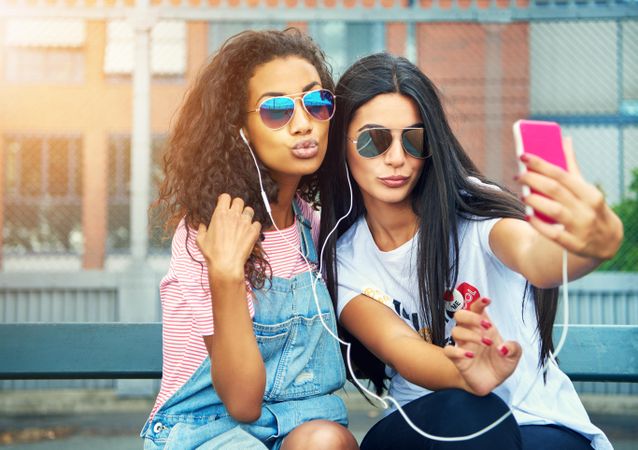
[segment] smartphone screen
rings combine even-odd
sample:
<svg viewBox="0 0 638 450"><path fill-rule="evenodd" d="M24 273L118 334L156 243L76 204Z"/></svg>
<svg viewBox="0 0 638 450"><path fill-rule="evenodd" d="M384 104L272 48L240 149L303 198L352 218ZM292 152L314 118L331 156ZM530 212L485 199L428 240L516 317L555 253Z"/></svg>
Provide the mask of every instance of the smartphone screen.
<svg viewBox="0 0 638 450"><path fill-rule="evenodd" d="M520 120L514 123L513 128L517 154L519 158L519 172L524 173L527 169L525 165L520 161L520 156L526 153L535 155L567 171L567 163L563 148L561 130L559 125L554 122L550 122L526 120ZM534 215L548 223L555 223L554 220L540 213L536 213L528 207L527 215ZM526 196L532 193L544 195L534 191L530 191L529 187L524 185L523 188L523 195Z"/></svg>

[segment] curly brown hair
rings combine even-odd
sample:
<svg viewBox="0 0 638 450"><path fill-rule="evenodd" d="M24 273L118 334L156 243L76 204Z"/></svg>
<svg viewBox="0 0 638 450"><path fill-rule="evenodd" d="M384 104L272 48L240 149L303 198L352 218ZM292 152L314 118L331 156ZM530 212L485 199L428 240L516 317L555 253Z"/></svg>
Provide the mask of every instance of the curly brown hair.
<svg viewBox="0 0 638 450"><path fill-rule="evenodd" d="M262 202L255 164L238 132L245 123L249 81L258 66L278 58L297 56L309 61L317 70L323 87L335 91L330 69L323 52L310 37L294 28L284 30L246 31L229 38L203 68L186 95L163 157L165 178L160 185L158 199L151 205L157 209L167 235L172 234L181 219L185 219L188 237L202 223L208 225L218 197L222 193L241 198L255 210L254 218L265 227L272 225ZM253 288L261 288L266 278L267 266L260 244L257 244L246 264L246 278ZM316 174L302 177L298 190L300 197L318 207L318 182ZM277 201L278 187L263 164L259 162L265 191L271 201Z"/></svg>

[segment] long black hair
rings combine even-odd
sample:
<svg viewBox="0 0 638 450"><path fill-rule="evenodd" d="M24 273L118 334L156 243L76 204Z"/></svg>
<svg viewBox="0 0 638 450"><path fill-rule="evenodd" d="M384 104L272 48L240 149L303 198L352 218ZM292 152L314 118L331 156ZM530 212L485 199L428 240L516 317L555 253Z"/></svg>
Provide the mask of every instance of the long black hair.
<svg viewBox="0 0 638 450"><path fill-rule="evenodd" d="M491 218L524 218L523 204L504 187L485 178L468 156L450 128L436 87L416 66L404 58L378 52L356 62L343 75L336 86L337 108L329 128L329 150L319 172L322 205L320 245L326 241L328 233L347 211L349 204L346 164L347 130L355 112L363 105L381 93L398 93L410 98L417 105L424 124L425 144L431 153L411 194L413 212L418 216L417 270L421 313L433 344L443 346L445 339L445 317L444 292L456 286L458 271L459 237L458 231L459 219L484 220ZM531 291L535 302L539 333L541 340L540 357L543 362L553 348L552 328L556 313L558 289L543 289L529 286L524 295ZM361 193L355 182L351 179L353 191L353 211L340 225L327 244L323 262L329 291L336 305L337 295L336 240L366 212ZM379 394L384 386L384 365L342 328L341 335L352 344L352 358L357 370L370 379ZM482 183L474 182L470 177L478 178Z"/></svg>

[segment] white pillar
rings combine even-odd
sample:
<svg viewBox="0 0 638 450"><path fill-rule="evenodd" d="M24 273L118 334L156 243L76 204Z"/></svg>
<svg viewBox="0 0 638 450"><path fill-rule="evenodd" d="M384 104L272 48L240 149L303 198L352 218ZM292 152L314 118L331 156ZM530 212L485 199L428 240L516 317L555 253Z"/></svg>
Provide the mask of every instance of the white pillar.
<svg viewBox="0 0 638 450"><path fill-rule="evenodd" d="M132 101L133 117L131 147L131 186L130 190L131 246L132 261L129 268L121 275L119 295L119 321L124 322L145 322L158 320L159 312L159 304L157 296L158 279L146 260L148 249L148 208L150 199L151 131L150 116L151 112L150 101L151 72L150 67L150 37L152 28L156 21L149 7L149 0L137 0L134 15L130 18L135 34L135 42ZM118 396L145 396L152 395L157 391L158 383L152 380L119 380L117 384Z"/></svg>
<svg viewBox="0 0 638 450"><path fill-rule="evenodd" d="M132 102L133 114L133 127L131 143L131 198L130 207L131 229L131 251L133 258L133 264L138 264L146 259L148 248L148 217L147 212L150 200L149 196L151 152L150 99L151 74L150 69L150 34L154 21L150 16L149 0L137 0L132 24L135 32L135 50L134 57Z"/></svg>

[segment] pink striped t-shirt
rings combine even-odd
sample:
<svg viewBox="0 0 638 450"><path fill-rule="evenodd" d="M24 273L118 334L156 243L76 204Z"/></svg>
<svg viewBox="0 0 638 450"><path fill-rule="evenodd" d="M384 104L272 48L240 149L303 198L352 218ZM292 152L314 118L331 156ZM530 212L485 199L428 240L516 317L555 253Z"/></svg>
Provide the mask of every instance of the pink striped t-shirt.
<svg viewBox="0 0 638 450"><path fill-rule="evenodd" d="M188 238L184 220L182 220L175 231L172 242L172 255L168 271L160 283L160 295L162 307L163 335L163 372L160 390L149 418L189 379L208 355L202 336L214 335L214 324L212 312L212 302L205 260L196 243L197 230L189 229ZM294 224L290 227L281 230L281 234L275 230L264 232L265 239L262 245L274 277L288 278L308 270L307 266L300 254L295 250L300 248L301 241L296 218ZM297 199L303 215L311 221L313 238L316 246L319 229L319 213L301 199ZM251 294L247 291L247 305L250 315L254 317L254 307Z"/></svg>

